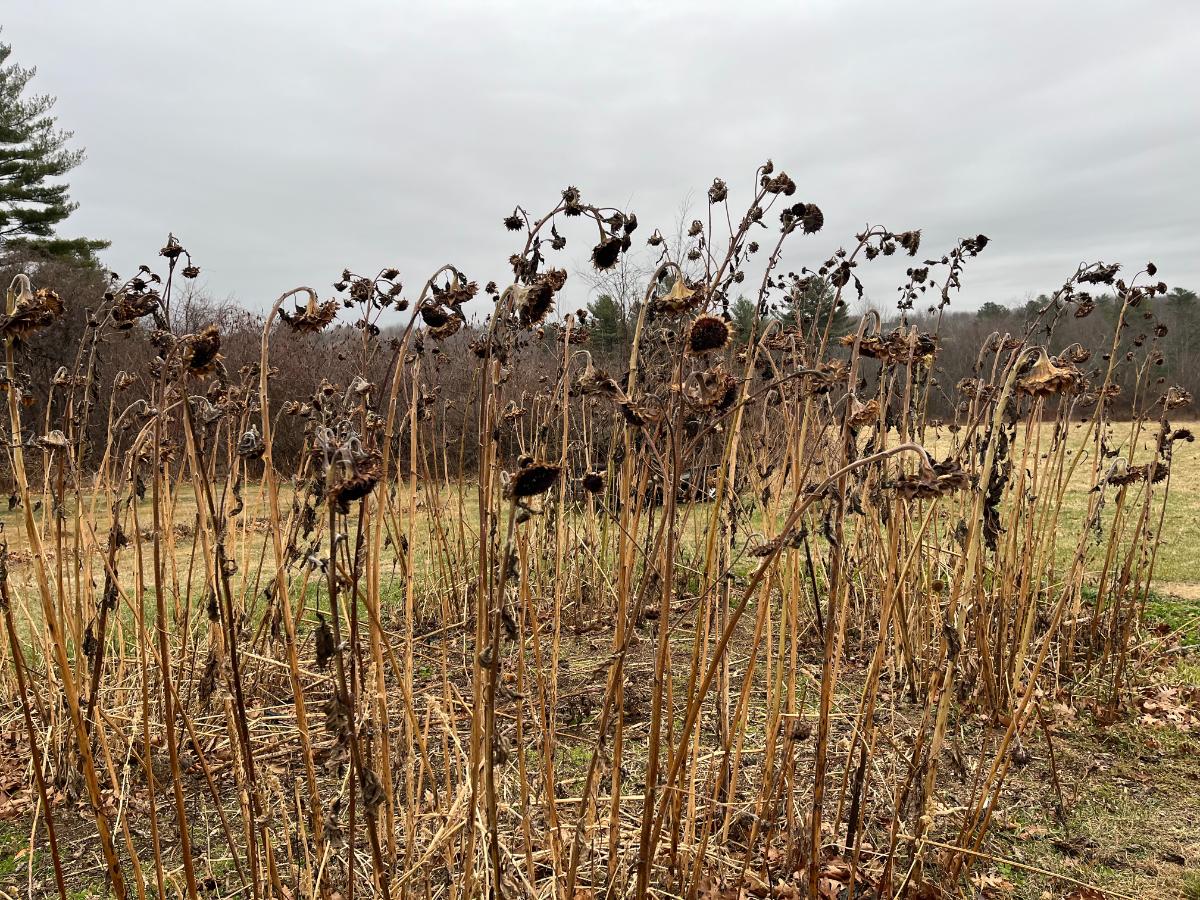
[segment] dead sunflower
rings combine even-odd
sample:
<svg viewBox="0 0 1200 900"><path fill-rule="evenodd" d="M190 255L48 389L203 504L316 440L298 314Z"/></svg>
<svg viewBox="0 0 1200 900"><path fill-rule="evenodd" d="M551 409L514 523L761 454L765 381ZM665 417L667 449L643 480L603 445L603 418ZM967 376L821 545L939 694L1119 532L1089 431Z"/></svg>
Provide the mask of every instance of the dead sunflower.
<svg viewBox="0 0 1200 900"><path fill-rule="evenodd" d="M1024 376L1018 379L1017 387L1020 392L1033 396L1045 396L1073 392L1079 389L1083 383L1082 373L1072 364L1049 356L1044 348L1038 348L1038 356L1029 367Z"/></svg>
<svg viewBox="0 0 1200 900"><path fill-rule="evenodd" d="M903 476L885 485L894 489L899 496L912 500L934 499L939 496L968 488L970 484L970 478L957 463L947 459L928 468L923 463L917 473Z"/></svg>
<svg viewBox="0 0 1200 900"><path fill-rule="evenodd" d="M358 465L353 474L335 486L331 493L331 498L339 512L345 513L349 512L349 504L356 500L360 500L370 494L380 479L379 462L377 458L371 458Z"/></svg>
<svg viewBox="0 0 1200 900"><path fill-rule="evenodd" d="M634 427L641 428L646 426L650 421L650 414L645 410L641 408L631 399L627 397L623 397L617 402L627 423Z"/></svg>
<svg viewBox="0 0 1200 900"><path fill-rule="evenodd" d="M552 269L535 277L530 284L513 286L513 305L522 328L533 328L543 322L552 309L555 295L565 284L567 273L561 269Z"/></svg>
<svg viewBox="0 0 1200 900"><path fill-rule="evenodd" d="M452 312L445 306L439 304L437 305L424 305L420 310L420 314L423 321L429 328L438 328L442 327L448 323L452 317Z"/></svg>
<svg viewBox="0 0 1200 900"><path fill-rule="evenodd" d="M199 332L188 336L184 338L185 346L183 353L184 364L192 375L202 375L213 371L220 357L219 351L221 343L219 330L215 324L210 324Z"/></svg>
<svg viewBox="0 0 1200 900"><path fill-rule="evenodd" d="M0 315L0 338L11 338L15 346L19 347L23 342L36 331L49 325L62 316L65 306L57 293L48 289L40 289L35 293L31 291L28 277L22 274L14 279L13 285L17 285L17 295L11 315ZM13 286L8 291L13 294Z"/></svg>
<svg viewBox="0 0 1200 900"><path fill-rule="evenodd" d="M694 373L689 376L682 389L683 399L694 408L703 410L712 409L725 410L736 400L737 379L722 368L718 367L713 369Z"/></svg>
<svg viewBox="0 0 1200 900"><path fill-rule="evenodd" d="M603 491L605 483L606 471L592 471L585 474L581 480L582 486L588 493L597 494Z"/></svg>
<svg viewBox="0 0 1200 900"><path fill-rule="evenodd" d="M265 452L265 445L256 427L252 426L240 437L236 450L239 457L248 460L256 460L261 458Z"/></svg>
<svg viewBox="0 0 1200 900"><path fill-rule="evenodd" d="M854 394L850 394L850 410L847 420L850 427L861 427L878 421L879 411L879 404L877 399L871 399L864 403L858 400Z"/></svg>
<svg viewBox="0 0 1200 900"><path fill-rule="evenodd" d="M516 498L525 498L539 495L549 490L557 482L560 472L560 467L552 464L541 462L531 462L519 469L510 482L509 489L512 496Z"/></svg>
<svg viewBox="0 0 1200 900"><path fill-rule="evenodd" d="M50 431L44 436L37 439L36 442L38 446L45 450L65 450L69 449L69 443L66 437L62 431L56 429Z"/></svg>
<svg viewBox="0 0 1200 900"><path fill-rule="evenodd" d="M160 296L154 290L137 293L121 293L116 296L111 312L111 316L118 329L125 330L130 329L135 321L156 311L160 303Z"/></svg>
<svg viewBox="0 0 1200 900"><path fill-rule="evenodd" d="M610 270L616 263L622 249L623 240L611 236L606 236L592 250L592 262L597 270Z"/></svg>
<svg viewBox="0 0 1200 900"><path fill-rule="evenodd" d="M316 294L312 293L306 306L302 308L297 303L296 314L290 314L281 308L279 314L285 323L298 333L318 333L334 321L339 304L338 300L331 299L323 303L318 303Z"/></svg>
<svg viewBox="0 0 1200 900"><path fill-rule="evenodd" d="M688 333L687 344L689 352L695 355L701 355L708 352L723 349L730 339L731 329L728 322L719 317L705 314L696 318L692 323Z"/></svg>
<svg viewBox="0 0 1200 900"><path fill-rule="evenodd" d="M703 299L703 293L689 286L683 278L677 278L671 289L664 295L654 300L654 307L656 311L668 314L681 314L697 306Z"/></svg>
<svg viewBox="0 0 1200 900"><path fill-rule="evenodd" d="M896 235L896 239L900 246L908 252L909 256L915 256L919 249L921 238L921 231L919 229L909 231Z"/></svg>
<svg viewBox="0 0 1200 900"><path fill-rule="evenodd" d="M1171 410L1190 404L1192 400L1192 394L1188 391L1178 386L1172 386L1166 392L1161 401L1164 405L1166 409Z"/></svg>
<svg viewBox="0 0 1200 900"><path fill-rule="evenodd" d="M422 319L428 327L427 334L435 340L441 341L455 334L462 326L463 322L462 318L449 308L441 304L423 306L420 311Z"/></svg>
<svg viewBox="0 0 1200 900"><path fill-rule="evenodd" d="M1105 479L1107 483L1119 486L1127 486L1145 480L1149 473L1149 464L1131 466L1125 458L1117 458Z"/></svg>

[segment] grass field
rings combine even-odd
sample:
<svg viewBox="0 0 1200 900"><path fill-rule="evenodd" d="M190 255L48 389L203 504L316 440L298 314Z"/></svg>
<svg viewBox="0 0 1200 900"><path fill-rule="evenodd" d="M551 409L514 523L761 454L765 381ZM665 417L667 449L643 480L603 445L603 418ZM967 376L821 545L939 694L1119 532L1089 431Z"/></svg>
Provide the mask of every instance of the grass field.
<svg viewBox="0 0 1200 900"><path fill-rule="evenodd" d="M1184 444L1172 462L1170 498L1162 524L1162 541L1155 564L1154 589L1161 594L1191 600L1200 600L1200 495L1200 444ZM467 483L461 495L446 489L434 492L418 484L414 518L388 523L394 532L410 529L418 537L429 534L430 528L440 528L449 540L461 527L468 538L473 538L478 526L478 508L475 485ZM266 493L261 484L250 484L243 489L244 510L235 522L231 552L239 557L263 557L268 542ZM197 511L194 493L190 484L178 484L168 502L174 527L175 567L184 572L192 555L190 535ZM1088 500L1087 475L1088 460L1084 459L1067 491L1060 532L1071 533L1079 528ZM0 508L0 524L9 543L10 557L19 571L29 557L22 510ZM111 517L100 503L95 514L95 533L84 538L102 545ZM49 506L44 503L37 513L46 549L52 549L54 532ZM1153 436L1143 431L1135 452L1143 459L1152 455ZM152 521L152 503L149 496L137 504L139 522ZM408 484L397 485L397 507L406 512L410 509ZM691 538L697 541L702 533L702 516L692 516ZM286 484L280 491L280 504L285 513L293 497ZM384 548L386 565L398 558L394 546ZM1200 431L1200 422L1181 422L1176 425ZM1052 427L1043 425L1040 440L1048 441ZM415 546L419 563L424 555L420 539ZM1127 439L1113 449L1126 451ZM1118 440L1123 437L1122 426L1115 429ZM940 442L934 441L930 449L936 454ZM1084 426L1072 425L1077 436Z"/></svg>
<svg viewBox="0 0 1200 900"><path fill-rule="evenodd" d="M1012 771L973 883L979 896L1068 897L1074 882L1101 887L1115 897L1198 897L1200 885L1190 871L1200 864L1200 765L1188 698L1200 692L1200 666L1195 653L1200 616L1200 456L1194 445L1183 445L1174 460L1167 508L1148 613L1164 652L1137 661L1135 713L1124 721L1102 726L1066 692L1049 706L1051 718L1025 737L1023 762ZM461 497L454 491L396 488L397 518L385 522L387 541L381 555L385 587L381 597L394 613L403 605L401 540L412 536L411 562L418 586L441 577L431 541L473 541L477 523L475 486L467 483ZM229 533L230 550L243 564L236 575L238 591L257 598L268 579L271 541L263 486L251 483L242 490L245 507ZM203 555L195 538L196 501L190 485L178 485L170 502L169 581L190 597L202 582ZM40 622L21 509L0 513L8 538L13 591L26 628L33 629ZM22 890L30 868L45 867L45 852L30 855L24 838L29 823L17 820L0 829L0 888ZM563 636L564 681L583 692L606 645L577 616L578 629ZM564 729L557 758L561 786L571 791L582 787L590 758L589 713L583 710L578 726ZM864 668L862 659L851 657L834 703L834 720L845 724L853 719ZM1069 488L1061 530L1071 534L1080 527L1088 497L1082 478ZM103 580L100 558L108 524L107 514L97 511L94 534L84 535L93 581ZM439 664L431 646L417 645L413 663L415 684L437 687ZM983 725L971 724L955 738L958 753L980 752L996 737ZM134 575L128 566L121 571L125 598L119 617L132 641ZM653 665L651 631L630 660L631 671L650 674ZM682 554L701 540L704 515L695 515L684 522ZM56 531L46 503L37 512L46 549L54 554ZM746 752L752 756L762 739L756 712L747 717ZM740 632L732 664L736 674L749 655L751 635ZM644 727L632 724L626 737L630 758L647 738ZM685 629L672 637L673 652L685 659L693 634ZM299 589L319 596L322 581L315 573L303 577ZM74 566L52 555L50 571L74 578ZM148 498L136 505L139 523L152 521L152 504ZM953 814L956 789L952 784L940 800L946 815ZM104 896L101 888L82 887L78 896ZM816 671L821 663L816 655L801 662ZM894 702L888 714L903 719L903 709ZM62 527L82 521L68 511ZM292 497L285 489L280 504L288 510ZM538 752L529 750L529 765L538 765ZM1143 445L1139 451L1144 459L1152 449ZM629 779L640 773L631 763ZM681 672L677 689L687 686Z"/></svg>

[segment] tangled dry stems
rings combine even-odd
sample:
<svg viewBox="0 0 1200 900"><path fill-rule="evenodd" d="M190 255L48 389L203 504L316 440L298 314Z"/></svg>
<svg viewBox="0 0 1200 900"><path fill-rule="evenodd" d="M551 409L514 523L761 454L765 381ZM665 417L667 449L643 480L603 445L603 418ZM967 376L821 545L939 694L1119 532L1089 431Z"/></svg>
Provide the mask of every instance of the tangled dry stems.
<svg viewBox="0 0 1200 900"><path fill-rule="evenodd" d="M237 891L256 896L738 896L926 896L950 889L978 858L1010 764L1044 697L1086 695L1101 716L1120 715L1169 493L1173 444L1191 436L1167 420L1191 398L1157 378L1158 335L1126 351L1128 317L1167 292L1151 265L1125 282L1114 264L1080 265L1025 334L989 336L942 422L929 413L941 340L909 317L918 299L943 310L988 238L980 234L908 269L895 321L868 314L847 335L833 331L848 290L863 291L860 268L883 256L920 254L921 231L869 227L814 269L783 272L785 242L821 231L825 216L769 163L758 169L746 213L730 214L728 184L713 182L706 221L696 220L676 249L658 231L624 371L611 376L592 361L587 315L552 319L568 274L547 261L578 227L596 270L611 270L633 246L635 215L590 204L572 187L540 218L518 207L503 223L524 241L483 325L468 320L478 283L445 264L407 298L396 270L340 277L341 303L302 287L282 295L262 323L259 362L228 372L216 324L179 334L170 326L173 284L200 271L174 237L164 246L165 279L145 268L99 301L73 371L60 373L43 423L23 422L22 342L63 314L57 294L16 279L0 327L5 342L12 473L29 557L19 578L0 556L10 684L24 727L59 890L66 897L57 832L74 796L89 810L111 890L119 897ZM359 375L283 401L272 389L272 348L327 330L342 307L357 312ZM440 344L466 332L475 360L472 434L446 435L431 380ZM154 362L120 386L141 395L104 407L90 391L99 344L119 330L153 346ZM1110 344L1053 349L1061 321L1091 312L1090 285L1111 286L1121 306ZM819 314L788 328L767 313L821 282L833 299ZM303 422L304 452L284 471L273 453L281 415ZM1065 527L1063 493L1080 478L1092 489L1082 528ZM730 300L749 289L757 311L748 333L733 337ZM554 360L533 391L512 387L535 352ZM1133 384L1132 418L1114 422L1110 408L1123 384ZM980 755L964 763L955 734L981 728ZM106 418L104 447L88 446L88 422ZM382 329L383 314L400 312L404 325ZM1147 435L1155 451L1133 459Z"/></svg>

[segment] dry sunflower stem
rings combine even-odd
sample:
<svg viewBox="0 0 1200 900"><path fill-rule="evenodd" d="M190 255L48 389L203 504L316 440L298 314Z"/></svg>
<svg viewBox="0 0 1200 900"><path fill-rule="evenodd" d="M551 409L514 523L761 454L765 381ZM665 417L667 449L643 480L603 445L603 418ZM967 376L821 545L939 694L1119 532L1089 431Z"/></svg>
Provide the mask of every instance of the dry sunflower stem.
<svg viewBox="0 0 1200 900"><path fill-rule="evenodd" d="M145 267L83 299L16 277L4 313L12 514L0 565L9 642L2 677L25 681L12 695L32 724L21 736L53 783L76 784L118 896L136 872L197 897L208 874L195 825L231 868L219 890L262 896L592 896L818 896L950 892L966 885L997 811L1037 758L1028 749L1051 702L1092 703L1098 716L1149 715L1145 615L1171 485L1192 430L1171 424L1192 398L1169 364L1157 269L1086 263L1031 310L964 348L947 309L989 238L977 233L925 258L931 235L873 225L819 259L802 258L827 219L804 183L768 163L756 169L741 211L737 180L713 179L701 214L633 248L634 213L593 203L573 186L499 219L514 246L484 288L449 262L403 286L397 268L341 272L329 301L307 286L282 294L265 317L182 312L179 282L200 272L173 235L159 253L165 279ZM900 282L895 312L851 319L853 303L888 264ZM78 316L77 358L36 372L32 351ZM110 397L96 387L110 343L122 354ZM580 280L613 302L569 313ZM136 762L141 782L107 760L116 748ZM1063 504L1069 490L1087 504L1078 524ZM63 803L46 802L47 822L63 822Z"/></svg>

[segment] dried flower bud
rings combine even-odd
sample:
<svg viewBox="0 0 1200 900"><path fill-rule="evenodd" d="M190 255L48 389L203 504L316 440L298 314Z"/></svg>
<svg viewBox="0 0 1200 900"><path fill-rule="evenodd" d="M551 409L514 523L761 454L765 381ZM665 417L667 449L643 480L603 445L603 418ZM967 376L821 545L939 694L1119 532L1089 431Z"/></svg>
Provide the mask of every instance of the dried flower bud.
<svg viewBox="0 0 1200 900"><path fill-rule="evenodd" d="M562 192L562 198L564 205L564 213L568 216L579 216L582 212L581 196L577 187L570 186Z"/></svg>

